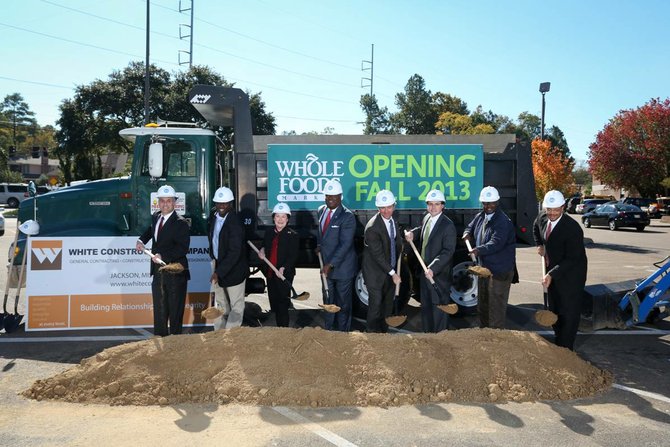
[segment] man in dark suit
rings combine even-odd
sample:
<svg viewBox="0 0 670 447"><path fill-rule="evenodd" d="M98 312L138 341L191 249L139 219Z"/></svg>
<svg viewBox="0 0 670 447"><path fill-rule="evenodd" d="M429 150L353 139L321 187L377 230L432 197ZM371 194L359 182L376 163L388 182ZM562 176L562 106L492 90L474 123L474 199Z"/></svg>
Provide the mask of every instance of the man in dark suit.
<svg viewBox="0 0 670 447"><path fill-rule="evenodd" d="M439 332L448 328L448 314L437 306L450 304L450 297L453 257L455 250L457 233L453 223L443 212L445 205L445 196L440 190L430 190L426 197L427 213L423 220L422 225L406 233L406 240L418 240L421 247L421 254L427 266L427 271L424 275L420 275L421 306L422 328L424 332ZM439 295L427 278L432 278L441 292Z"/></svg>
<svg viewBox="0 0 670 447"><path fill-rule="evenodd" d="M324 265L323 272L326 276L329 293L325 304L333 304L340 307L340 311L335 314L324 313L325 328L329 330L349 331L351 326L353 281L358 270L358 263L354 245L354 239L356 227L356 220L352 212L342 204L342 186L338 180L330 180L324 187L325 205L320 208L318 212L320 225L317 234L317 249L322 256Z"/></svg>
<svg viewBox="0 0 670 447"><path fill-rule="evenodd" d="M190 229L187 221L175 212L175 205L178 198L173 187L166 185L159 188L157 194L159 210L152 215L152 222L150 226L139 238L136 244L137 251L144 251L146 242L152 241L151 251L153 254L150 272L153 277L152 284L153 311L154 321L154 334L158 336L182 334L183 317L186 297L187 283L190 278L187 256L190 245ZM180 263L184 268L183 272L176 273L159 271L160 262L169 263Z"/></svg>
<svg viewBox="0 0 670 447"><path fill-rule="evenodd" d="M215 298L218 304L224 310L221 318L214 321L214 329L239 327L242 323L245 303L244 303L246 279L249 272L246 250L245 233L243 224L234 210L234 198L233 193L228 187L220 187L215 192L213 200L215 207L208 220L208 231L210 256L213 260L213 271L210 281L216 284L215 289Z"/></svg>
<svg viewBox="0 0 670 447"><path fill-rule="evenodd" d="M387 332L388 326L384 319L392 314L395 285L401 283L400 272L395 271L397 259L401 252L402 243L397 222L392 218L395 207L395 197L389 190L381 190L376 196L375 204L379 211L367 223L364 233L364 246L362 268L363 275L368 293L368 304L367 327L368 332Z"/></svg>
<svg viewBox="0 0 670 447"><path fill-rule="evenodd" d="M574 343L580 319L582 300L587 274L587 259L585 251L583 231L580 225L564 212L565 199L559 191L552 190L546 193L543 202L545 212L538 215L533 226L533 234L539 256L544 256L544 260L547 267L547 273L542 280L543 285L548 288L548 299L549 309L559 317L557 321L553 326L556 344L574 351Z"/></svg>

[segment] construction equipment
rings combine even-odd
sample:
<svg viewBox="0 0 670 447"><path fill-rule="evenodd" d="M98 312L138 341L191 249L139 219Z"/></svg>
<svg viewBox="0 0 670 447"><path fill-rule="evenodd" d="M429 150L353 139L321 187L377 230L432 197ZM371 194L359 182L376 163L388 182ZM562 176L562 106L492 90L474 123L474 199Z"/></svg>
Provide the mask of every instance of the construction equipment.
<svg viewBox="0 0 670 447"><path fill-rule="evenodd" d="M663 307L667 307L670 303L670 295L667 293L670 288L670 255L663 260L653 264L658 270L636 285L634 289L625 294L619 303L619 309L623 315L630 314L628 318L622 318L626 327L630 327L639 323L648 321L651 314Z"/></svg>

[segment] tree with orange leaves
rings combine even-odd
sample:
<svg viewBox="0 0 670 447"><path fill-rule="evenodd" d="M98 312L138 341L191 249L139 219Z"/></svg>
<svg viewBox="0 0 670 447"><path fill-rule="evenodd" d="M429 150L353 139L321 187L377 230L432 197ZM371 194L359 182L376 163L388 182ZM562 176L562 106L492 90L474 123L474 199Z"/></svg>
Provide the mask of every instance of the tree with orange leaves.
<svg viewBox="0 0 670 447"><path fill-rule="evenodd" d="M572 171L574 166L574 161L567 157L558 149L553 147L550 140L543 140L536 138L531 143L533 171L535 181L536 196L539 202L549 190L558 190L562 192L567 196L573 192L574 179L572 175Z"/></svg>

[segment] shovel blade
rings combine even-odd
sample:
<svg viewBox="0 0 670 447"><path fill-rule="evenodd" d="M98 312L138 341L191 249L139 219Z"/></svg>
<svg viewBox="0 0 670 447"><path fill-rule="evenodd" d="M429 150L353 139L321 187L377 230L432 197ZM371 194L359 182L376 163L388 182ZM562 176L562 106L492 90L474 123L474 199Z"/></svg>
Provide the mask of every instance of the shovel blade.
<svg viewBox="0 0 670 447"><path fill-rule="evenodd" d="M468 272L480 277L484 278L488 278L492 276L492 273L488 268L476 265L467 268Z"/></svg>
<svg viewBox="0 0 670 447"><path fill-rule="evenodd" d="M294 294L294 296L291 296L291 299L302 301L308 300L310 296L310 293L308 292L303 292L299 294Z"/></svg>
<svg viewBox="0 0 670 447"><path fill-rule="evenodd" d="M328 313L336 313L340 311L342 309L338 306L333 304L318 304L318 306Z"/></svg>
<svg viewBox="0 0 670 447"><path fill-rule="evenodd" d="M451 304L447 304L437 305L438 309L450 315L455 315L458 311L458 305L454 303L449 303Z"/></svg>
<svg viewBox="0 0 670 447"><path fill-rule="evenodd" d="M547 310L540 310L535 313L535 319L537 323L545 327L549 327L553 325L557 322L558 317L554 312Z"/></svg>
<svg viewBox="0 0 670 447"><path fill-rule="evenodd" d="M222 316L224 314L223 313L219 308L215 307L210 307L206 309L201 313L202 317L207 320L213 320L218 318Z"/></svg>
<svg viewBox="0 0 670 447"><path fill-rule="evenodd" d="M17 330L21 323L23 316L18 314L7 314L4 319L4 328L7 333L11 333Z"/></svg>
<svg viewBox="0 0 670 447"><path fill-rule="evenodd" d="M395 315L393 316L387 317L385 320L388 326L394 327L398 327L402 325L406 322L408 316L404 315Z"/></svg>

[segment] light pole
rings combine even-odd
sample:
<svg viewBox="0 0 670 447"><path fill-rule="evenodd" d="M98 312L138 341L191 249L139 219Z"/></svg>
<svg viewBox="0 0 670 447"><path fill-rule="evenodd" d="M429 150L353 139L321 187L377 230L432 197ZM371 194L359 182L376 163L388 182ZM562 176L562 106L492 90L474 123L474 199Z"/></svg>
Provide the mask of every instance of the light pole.
<svg viewBox="0 0 670 447"><path fill-rule="evenodd" d="M544 132L545 126L544 122L545 112L545 93L550 91L550 82L542 82L539 86L539 90L542 95L542 100L541 123L541 139L543 142L544 138Z"/></svg>

